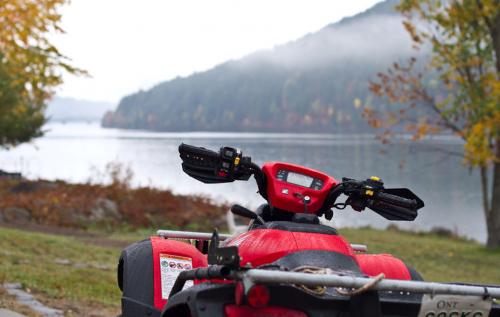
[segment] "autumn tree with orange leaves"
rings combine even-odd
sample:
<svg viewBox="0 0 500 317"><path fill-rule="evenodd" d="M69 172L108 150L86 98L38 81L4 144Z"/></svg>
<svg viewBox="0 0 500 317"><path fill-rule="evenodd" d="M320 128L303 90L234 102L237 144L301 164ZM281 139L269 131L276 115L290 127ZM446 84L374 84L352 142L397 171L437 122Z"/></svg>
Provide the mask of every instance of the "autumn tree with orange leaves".
<svg viewBox="0 0 500 317"><path fill-rule="evenodd" d="M377 111L365 107L365 117L372 126L384 130L381 135L384 140L390 139L403 129L412 135L412 140L419 140L431 134L451 132L464 140L464 162L470 166L479 168L481 177L482 203L487 224L487 246L493 248L500 247L500 0L402 0L396 9L404 14L403 24L410 35L415 49L431 51L430 62L418 61L413 58L404 65L396 63L384 73L378 74L378 80L370 83L370 89L377 96L384 97L395 109L388 111Z"/></svg>
<svg viewBox="0 0 500 317"><path fill-rule="evenodd" d="M62 72L73 74L84 74L84 72L70 65L67 58L60 53L54 45L48 40L47 35L52 32L64 32L60 27L61 16L57 10L68 1L65 0L0 0L0 147L10 147L29 140L42 134L41 128L45 122L44 111L47 102L53 94L54 88L62 83Z"/></svg>

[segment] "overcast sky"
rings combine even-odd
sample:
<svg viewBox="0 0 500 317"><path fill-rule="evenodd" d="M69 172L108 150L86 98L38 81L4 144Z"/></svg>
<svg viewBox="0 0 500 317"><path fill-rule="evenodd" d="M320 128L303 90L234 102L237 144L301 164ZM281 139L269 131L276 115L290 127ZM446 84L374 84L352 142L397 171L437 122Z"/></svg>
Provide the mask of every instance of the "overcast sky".
<svg viewBox="0 0 500 317"><path fill-rule="evenodd" d="M257 50L266 49L298 38L310 32L314 32L331 23L365 10L380 1L374 0L357 0L353 1L331 0L127 0L72 0L71 4L63 9L63 27L67 34L52 37L55 44L64 54L72 58L73 64L89 71L92 78L77 78L65 75L65 82L58 91L58 95L91 100L99 100L117 103L121 97L141 89L147 89L162 81L208 69L229 59L237 59Z"/></svg>

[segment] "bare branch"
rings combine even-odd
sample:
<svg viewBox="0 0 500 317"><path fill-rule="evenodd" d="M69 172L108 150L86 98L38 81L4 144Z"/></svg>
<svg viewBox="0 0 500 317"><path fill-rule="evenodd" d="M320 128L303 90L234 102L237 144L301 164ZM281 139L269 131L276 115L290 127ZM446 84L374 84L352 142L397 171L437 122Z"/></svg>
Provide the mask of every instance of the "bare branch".
<svg viewBox="0 0 500 317"><path fill-rule="evenodd" d="M483 2L482 4L481 0L476 0L476 3L479 9L480 15L483 20L490 30L494 29L493 28L493 24L489 17L485 15L483 9L484 9Z"/></svg>
<svg viewBox="0 0 500 317"><path fill-rule="evenodd" d="M450 129L454 132L458 134L463 140L464 138L462 129L451 122L447 116L443 114L442 110L440 109L435 101L434 97L430 96L425 89L422 89L422 94L423 100L433 111L439 115L439 116L443 121L444 126Z"/></svg>

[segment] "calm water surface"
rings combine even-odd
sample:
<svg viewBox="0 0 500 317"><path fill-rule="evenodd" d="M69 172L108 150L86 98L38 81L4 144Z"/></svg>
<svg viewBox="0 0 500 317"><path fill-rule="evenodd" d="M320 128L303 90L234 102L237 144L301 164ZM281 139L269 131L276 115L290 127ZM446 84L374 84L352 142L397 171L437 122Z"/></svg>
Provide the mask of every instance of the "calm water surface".
<svg viewBox="0 0 500 317"><path fill-rule="evenodd" d="M403 227L413 229L429 229L433 227L446 227L460 234L484 242L486 238L484 218L480 202L479 176L476 172L472 172L462 165L460 157L449 155L449 152L459 152L463 146L457 139L443 137L428 141L424 144L383 147L372 136L364 135L345 136L331 135L263 134L239 133L158 133L100 128L98 123L54 123L47 125L47 134L31 144L24 144L10 151L0 151L0 168L12 171L20 171L30 178L61 179L73 182L87 181L91 178L97 182L107 182L101 175L108 162L120 162L131 167L134 172L134 185L149 185L170 189L177 193L188 194L192 193L209 195L215 200L241 203L253 208L264 202L256 192L255 182L237 182L230 184L206 185L196 181L182 173L177 148L181 142L216 149L223 145L239 147L259 165L267 161L283 161L299 164L323 171L339 179L343 176L362 179L374 175L382 177L387 187L409 187L427 203L413 223L397 223ZM346 209L335 213L333 226L370 226L385 228L390 222L369 211L361 213ZM382 148L386 153L380 153Z"/></svg>

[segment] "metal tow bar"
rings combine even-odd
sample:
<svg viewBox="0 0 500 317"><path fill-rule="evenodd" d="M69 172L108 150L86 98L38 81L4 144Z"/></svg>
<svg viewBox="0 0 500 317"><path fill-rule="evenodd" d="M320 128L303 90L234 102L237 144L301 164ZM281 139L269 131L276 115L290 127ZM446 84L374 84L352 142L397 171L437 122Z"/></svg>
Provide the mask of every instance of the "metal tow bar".
<svg viewBox="0 0 500 317"><path fill-rule="evenodd" d="M240 273L239 277L243 282L245 291L255 284L283 283L290 284L296 284L308 286L324 286L348 288L359 288L374 281L374 278L369 278L348 276L300 273L294 272L287 272L271 271L259 269L252 269ZM449 284L433 282L414 281L410 281L387 279L383 279L374 284L372 289L379 291L390 291L433 294L466 295L477 296L490 296L500 300L500 287Z"/></svg>

